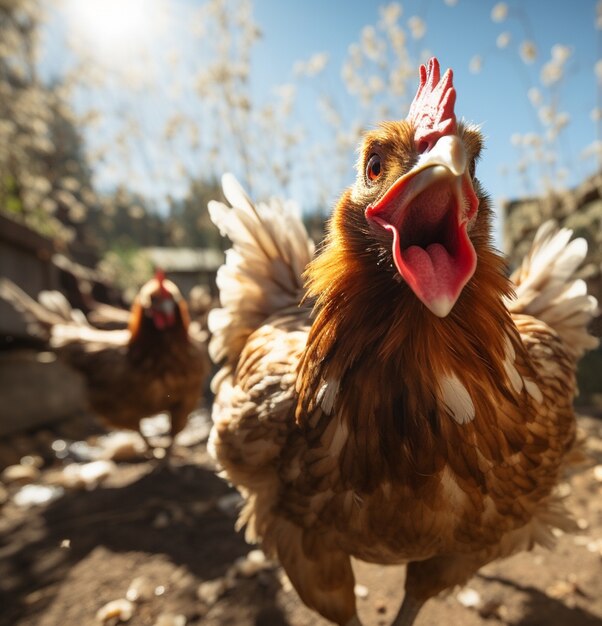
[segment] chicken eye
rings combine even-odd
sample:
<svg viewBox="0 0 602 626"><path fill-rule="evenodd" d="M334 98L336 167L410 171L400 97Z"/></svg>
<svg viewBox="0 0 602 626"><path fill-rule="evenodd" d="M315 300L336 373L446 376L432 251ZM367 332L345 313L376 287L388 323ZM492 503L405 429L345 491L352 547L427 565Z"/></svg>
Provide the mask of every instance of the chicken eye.
<svg viewBox="0 0 602 626"><path fill-rule="evenodd" d="M381 163L381 157L377 154L372 154L367 163L366 168L366 177L369 181L373 181L377 179L380 175L382 170Z"/></svg>

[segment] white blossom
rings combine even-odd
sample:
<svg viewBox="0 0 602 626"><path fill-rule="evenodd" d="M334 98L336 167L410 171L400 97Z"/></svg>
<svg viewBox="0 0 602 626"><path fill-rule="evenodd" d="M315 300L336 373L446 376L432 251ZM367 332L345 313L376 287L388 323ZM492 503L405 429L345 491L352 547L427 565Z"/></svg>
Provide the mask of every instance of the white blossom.
<svg viewBox="0 0 602 626"><path fill-rule="evenodd" d="M539 106L543 102L543 98L541 93L539 89L535 87L533 87L528 90L528 97L532 105L535 107Z"/></svg>
<svg viewBox="0 0 602 626"><path fill-rule="evenodd" d="M508 5L504 2L499 2L492 8L491 13L491 17L492 21L497 22L503 22L507 18L508 12Z"/></svg>
<svg viewBox="0 0 602 626"><path fill-rule="evenodd" d="M416 39L420 39L424 37L426 33L426 24L423 19L417 16L411 16L408 21L408 25L413 38Z"/></svg>
<svg viewBox="0 0 602 626"><path fill-rule="evenodd" d="M537 56L537 49L534 43L530 40L526 40L521 43L519 50L520 55L522 59L525 63L530 63L534 62Z"/></svg>
<svg viewBox="0 0 602 626"><path fill-rule="evenodd" d="M558 130L562 129L568 125L570 121L570 115L566 112L561 112L557 114L554 122Z"/></svg>
<svg viewBox="0 0 602 626"><path fill-rule="evenodd" d="M500 33L497 38L496 40L496 44L498 48L503 49L507 47L511 40L511 34L507 31L503 31L505 32Z"/></svg>
<svg viewBox="0 0 602 626"><path fill-rule="evenodd" d="M382 22L385 26L389 27L395 25L398 20L401 16L403 12L402 7L399 3L393 2L385 6L381 6L379 10L381 17Z"/></svg>
<svg viewBox="0 0 602 626"><path fill-rule="evenodd" d="M479 74L482 68L482 58L480 55L476 55L471 58L471 59L469 63L469 71L474 74Z"/></svg>
<svg viewBox="0 0 602 626"><path fill-rule="evenodd" d="M543 65L540 74L540 80L545 86L549 86L561 80L563 76L563 69L561 65L556 61L552 60Z"/></svg>
<svg viewBox="0 0 602 626"><path fill-rule="evenodd" d="M564 64L568 60L572 53L572 50L568 46L560 44L555 44L552 48L551 52L553 60L560 64Z"/></svg>
<svg viewBox="0 0 602 626"><path fill-rule="evenodd" d="M543 124L548 125L552 124L554 120L554 114L553 109L549 106L545 105L540 107L538 111L538 115L540 120Z"/></svg>

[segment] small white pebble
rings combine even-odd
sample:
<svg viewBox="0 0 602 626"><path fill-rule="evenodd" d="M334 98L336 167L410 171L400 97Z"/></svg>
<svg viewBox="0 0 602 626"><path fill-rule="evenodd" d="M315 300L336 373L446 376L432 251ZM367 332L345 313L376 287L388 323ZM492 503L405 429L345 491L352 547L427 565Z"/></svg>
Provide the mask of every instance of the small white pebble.
<svg viewBox="0 0 602 626"><path fill-rule="evenodd" d="M16 483L25 484L35 482L39 477L40 473L38 468L31 464L18 464L7 466L2 473L2 480L7 483Z"/></svg>
<svg viewBox="0 0 602 626"><path fill-rule="evenodd" d="M60 548L65 549L70 549L71 545L71 540L69 539L63 539L60 544Z"/></svg>
<svg viewBox="0 0 602 626"><path fill-rule="evenodd" d="M165 448L158 447L154 447L152 451L153 457L158 460L160 460L164 459L167 453Z"/></svg>
<svg viewBox="0 0 602 626"><path fill-rule="evenodd" d="M361 599L365 599L369 596L369 591L367 587L363 585L359 584L356 584L354 588L354 593L356 597Z"/></svg>
<svg viewBox="0 0 602 626"><path fill-rule="evenodd" d="M53 441L51 445L52 450L56 453L60 453L65 452L67 448L67 444L65 441L61 439L56 439L58 440Z"/></svg>
<svg viewBox="0 0 602 626"><path fill-rule="evenodd" d="M160 586L156 586L154 590L154 595L157 596L161 596L165 594L166 588L164 585L158 585Z"/></svg>
<svg viewBox="0 0 602 626"><path fill-rule="evenodd" d="M459 602L464 606L468 608L477 608L482 604L482 600L479 592L471 588L466 587L457 593L456 597Z"/></svg>
<svg viewBox="0 0 602 626"><path fill-rule="evenodd" d="M98 439L98 445L102 448L101 458L107 460L112 460L117 462L128 461L132 461L140 458L146 450L146 444L138 433L122 431L115 431Z"/></svg>
<svg viewBox="0 0 602 626"><path fill-rule="evenodd" d="M135 605L127 599L123 598L112 601L106 604L97 611L96 616L97 620L103 623L115 617L119 622L127 622L133 617Z"/></svg>
<svg viewBox="0 0 602 626"><path fill-rule="evenodd" d="M25 485L15 494L13 499L15 504L20 507L29 507L29 506L45 504L59 498L63 493L63 489L59 487L40 485Z"/></svg>
<svg viewBox="0 0 602 626"><path fill-rule="evenodd" d="M601 482L602 482L602 464L598 465L596 465L593 469L594 477L596 481Z"/></svg>
<svg viewBox="0 0 602 626"><path fill-rule="evenodd" d="M589 526L589 522L587 519L583 518L579 518L578 520L577 518L577 525L579 529L584 530L588 528Z"/></svg>
<svg viewBox="0 0 602 626"><path fill-rule="evenodd" d="M39 455L26 455L20 459L20 464L26 466L33 466L39 469L44 465L44 459Z"/></svg>
<svg viewBox="0 0 602 626"><path fill-rule="evenodd" d="M570 595L576 591L576 585L573 583L566 580L559 580L554 583L546 588L545 591L549 597L557 599L561 599L565 598Z"/></svg>
<svg viewBox="0 0 602 626"><path fill-rule="evenodd" d="M260 550L253 550L243 557L238 558L229 569L226 575L226 578L234 578L238 576L249 578L264 570L273 568L273 564L267 561L264 553Z"/></svg>
<svg viewBox="0 0 602 626"><path fill-rule="evenodd" d="M183 614L179 614L162 613L158 617L153 626L186 626L187 619Z"/></svg>
<svg viewBox="0 0 602 626"><path fill-rule="evenodd" d="M254 563L266 563L267 559L264 553L261 549L256 549L249 552L246 557L248 560Z"/></svg>
<svg viewBox="0 0 602 626"><path fill-rule="evenodd" d="M36 356L36 358L37 362L42 363L51 363L57 360L57 356L55 353L47 351L42 351L44 352L39 352Z"/></svg>
<svg viewBox="0 0 602 626"><path fill-rule="evenodd" d="M144 418L140 421L140 431L147 437L152 437L169 433L170 427L170 420L168 415L164 413L152 417Z"/></svg>
<svg viewBox="0 0 602 626"><path fill-rule="evenodd" d="M126 599L132 602L138 602L150 600L155 592L155 588L148 578L142 576L133 579L126 593Z"/></svg>
<svg viewBox="0 0 602 626"><path fill-rule="evenodd" d="M597 539L599 540L590 541L587 545L586 543L586 548L588 551L593 553L600 552L602 553L602 539Z"/></svg>
<svg viewBox="0 0 602 626"><path fill-rule="evenodd" d="M228 588L228 584L224 578L216 579L202 582L197 589L197 595L198 599L208 606L214 605L225 592Z"/></svg>
<svg viewBox="0 0 602 626"><path fill-rule="evenodd" d="M85 463L72 463L66 466L63 470L60 479L62 485L68 488L84 488L90 491L94 489L116 471L117 467L113 461L101 460Z"/></svg>

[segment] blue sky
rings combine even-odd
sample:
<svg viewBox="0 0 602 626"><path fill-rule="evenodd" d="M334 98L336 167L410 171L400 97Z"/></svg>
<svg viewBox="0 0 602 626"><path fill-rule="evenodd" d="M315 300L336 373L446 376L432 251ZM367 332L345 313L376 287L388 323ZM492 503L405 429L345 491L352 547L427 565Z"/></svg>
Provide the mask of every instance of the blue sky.
<svg viewBox="0 0 602 626"><path fill-rule="evenodd" d="M512 170L520 156L510 137L544 131L527 96L527 88L538 85L545 97L553 97L558 111L569 114L570 122L555 144L556 154L567 171L566 183L573 186L594 170L596 163L579 158L582 150L596 139L596 124L589 118L599 96L593 67L600 56L601 31L595 29L596 1L592 0L564 1L560 0L508 2L509 16L500 24L490 19L495 2L487 0L458 0L454 7L441 0L409 0L400 3L404 11L398 23L407 30L407 19L418 14L426 23L426 35L417 43L408 35L409 50L427 49L439 58L442 65L453 69L457 96L456 115L482 125L487 147L479 167L479 176L495 200L514 198L537 189L537 171L532 172L528 188ZM310 138L320 140L323 129L315 101L321 90L335 96L343 112L351 119L358 106L345 91L340 72L350 44L358 41L363 27L379 21L378 2L319 0L294 1L254 0L254 17L263 34L253 49L250 82L254 100L262 104L274 98L273 87L294 80L293 64L318 52L326 52L330 58L323 73L299 90L294 113ZM169 155L152 137L167 116L179 108L193 116L199 105L185 95L176 102L161 87L161 80L170 78L165 56L176 48L191 72L205 62L202 42L197 45L189 39L190 16L202 2L194 0L171 0L167 5L170 15L167 25L155 35L147 31L151 61L148 66L157 77L153 87L131 94L117 88L79 92L74 104L81 112L91 107L112 110L114 116L101 128L92 129L85 135L90 147L107 139L122 114L129 113L141 122L144 146L130 155L111 154L108 163L93 163L101 186L119 182L120 173L138 169L138 175L127 174L127 180L155 199L160 207L167 187L175 196L185 191L185 182L172 173L162 181L149 171L169 169ZM63 0L63 8L53 13L46 29L41 69L44 76L59 76L73 64L73 57L64 44L68 33L81 25L69 15L69 6L93 0ZM571 51L563 79L549 89L541 86L540 71L557 43L568 47ZM289 191L304 209L313 209L315 201L307 191L312 183L298 175ZM520 58L517 48L523 39L532 39L538 50L537 60L528 66ZM348 178L333 183L331 201L353 178L354 155L348 154ZM192 153L186 158L192 172L202 172L206 158ZM511 33L510 43L503 51L496 46L496 39L501 32ZM469 62L476 54L482 57L481 73L470 73ZM367 112L367 124L377 124L378 118ZM399 117L405 117L407 103L400 102ZM214 122L200 116L201 128ZM119 158L129 159L128 165L118 163ZM136 0L121 0L122 7ZM102 29L101 19L94 28ZM127 64L127 54L120 63ZM262 139L269 146L270 137Z"/></svg>
<svg viewBox="0 0 602 626"><path fill-rule="evenodd" d="M598 48L600 36L594 28L595 2L588 0L573 2L561 0L509 2L510 7L520 6L529 18L533 38L539 50L539 60L531 66L523 64L515 51L523 32L522 23L511 17L499 25L490 19L491 8L497 3L484 0L459 0L456 6L450 7L440 0L428 2L403 2L404 16L422 15L428 24L424 44L440 59L442 66L453 67L457 96L456 114L481 125L486 138L486 150L479 168L481 176L494 197L515 197L523 193L516 181L504 181L499 169L516 160L516 152L510 141L511 134L535 132L534 111L527 97L527 84L537 84L542 61L548 61L552 46L559 43L572 48L574 70L568 75L560 93L560 106L571 113L571 128L566 143L566 158L573 163L574 183L591 170L578 158L579 151L595 139L595 127L589 115L596 102L596 84L592 68L599 57ZM328 51L331 58L329 76L334 81L349 44L356 40L363 26L376 21L379 3L329 0L301 2L279 2L271 0L256 0L256 17L266 36L257 46L257 90L267 90L270 81L287 78L294 60L308 55L309 51ZM506 50L497 50L496 36L504 30L511 31L514 39ZM469 60L476 54L484 55L483 70L477 75L469 71ZM400 117L405 116L406 110L400 110Z"/></svg>

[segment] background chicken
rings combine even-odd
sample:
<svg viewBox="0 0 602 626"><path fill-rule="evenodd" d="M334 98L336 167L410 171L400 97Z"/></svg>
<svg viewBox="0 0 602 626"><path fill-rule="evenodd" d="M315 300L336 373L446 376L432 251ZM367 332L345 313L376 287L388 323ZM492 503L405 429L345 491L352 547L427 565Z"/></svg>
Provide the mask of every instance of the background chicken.
<svg viewBox="0 0 602 626"><path fill-rule="evenodd" d="M350 556L376 563L408 563L405 598L394 625L411 625L425 601L443 590L461 584L489 561L538 544L551 545L553 527L570 528L571 522L553 491L574 440L575 361L597 342L585 331L597 305L573 274L585 254L585 242L549 224L540 229L530 255L512 282L506 276L504 259L491 246L491 206L474 173L483 142L478 129L456 121L451 70L441 77L435 58L420 73L420 87L406 120L388 123L364 136L356 181L338 200L321 253L312 262L312 247L298 219L277 204L254 206L230 175L222 181L229 206L210 204L211 218L234 243L218 276L222 308L210 313L211 355L225 365L213 382L216 393L210 446L224 473L247 499L239 520L249 541L260 541L267 552L278 557L303 602L337 624L358 624ZM305 289L300 275L307 264Z"/></svg>
<svg viewBox="0 0 602 626"><path fill-rule="evenodd" d="M210 366L205 343L196 340L190 335L187 306L175 284L164 277L161 271L142 287L135 299L129 317L129 328L122 330L100 330L89 325L80 311L73 310L59 292L42 293L40 303L34 301L6 278L0 281L0 295L25 313L29 320L47 332L50 345L67 363L84 376L90 409L114 427L140 431L140 419L165 411L170 415L172 440L185 426L188 416L197 405Z"/></svg>

